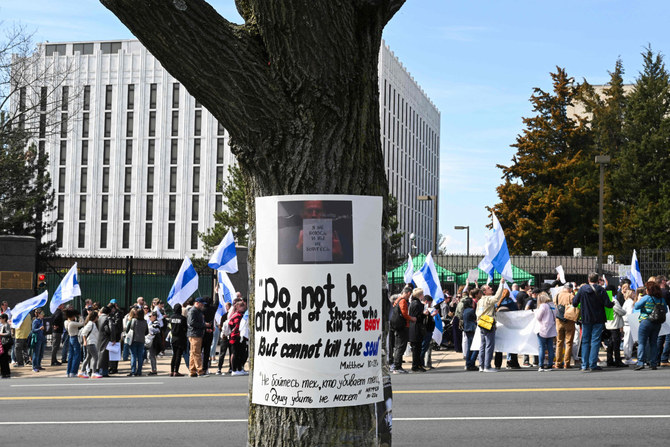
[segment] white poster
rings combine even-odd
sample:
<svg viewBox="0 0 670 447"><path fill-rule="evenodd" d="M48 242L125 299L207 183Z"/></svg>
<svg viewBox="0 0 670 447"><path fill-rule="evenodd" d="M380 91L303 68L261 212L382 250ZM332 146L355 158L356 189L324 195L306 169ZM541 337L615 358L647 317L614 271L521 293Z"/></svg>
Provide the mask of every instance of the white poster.
<svg viewBox="0 0 670 447"><path fill-rule="evenodd" d="M638 342L639 322L639 311L627 315L623 318L627 318L628 322L630 326L630 332L634 342ZM666 320L662 325L658 336L666 335L670 334L670 322Z"/></svg>
<svg viewBox="0 0 670 447"><path fill-rule="evenodd" d="M250 315L254 319L255 335L252 403L271 406L308 408L354 406L383 401L381 362L381 302L382 298L381 233L382 199L376 196L303 195L256 198L256 240L255 307Z"/></svg>
<svg viewBox="0 0 670 447"><path fill-rule="evenodd" d="M520 311L501 312L496 314L495 351L500 352L533 355L538 355L539 349L534 314L532 310ZM477 328L471 349L475 351L480 349L480 330Z"/></svg>

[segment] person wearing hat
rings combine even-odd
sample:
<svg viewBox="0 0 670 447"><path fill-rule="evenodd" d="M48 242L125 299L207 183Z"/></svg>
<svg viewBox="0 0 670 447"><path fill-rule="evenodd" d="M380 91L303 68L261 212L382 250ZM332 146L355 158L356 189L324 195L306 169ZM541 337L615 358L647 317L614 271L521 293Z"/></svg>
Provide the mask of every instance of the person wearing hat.
<svg viewBox="0 0 670 447"><path fill-rule="evenodd" d="M187 334L190 344L189 369L191 377L206 376L202 360L202 346L203 338L206 327L203 311L206 303L204 298L200 297L195 300L194 306L189 310L187 318Z"/></svg>

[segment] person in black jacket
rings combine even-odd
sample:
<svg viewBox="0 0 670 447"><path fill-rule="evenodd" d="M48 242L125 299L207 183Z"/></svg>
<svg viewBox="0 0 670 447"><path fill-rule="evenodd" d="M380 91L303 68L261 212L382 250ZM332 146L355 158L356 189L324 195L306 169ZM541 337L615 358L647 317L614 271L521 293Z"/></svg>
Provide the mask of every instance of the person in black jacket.
<svg viewBox="0 0 670 447"><path fill-rule="evenodd" d="M205 297L206 303L203 312L206 328L203 337L202 348L203 346L203 366L207 375L210 364L211 347L213 339L215 320L215 315L218 308L218 297L214 303L211 297Z"/></svg>
<svg viewBox="0 0 670 447"><path fill-rule="evenodd" d="M412 356L412 372L425 372L426 370L421 364L421 348L426 331L425 322L425 313L423 299L423 291L420 287L413 291L408 313L410 317L414 317L416 319L410 323L409 332L409 340L411 344Z"/></svg>
<svg viewBox="0 0 670 447"><path fill-rule="evenodd" d="M182 356L186 348L187 336L187 319L182 314L182 308L181 304L176 304L173 308L174 313L169 317L169 321L171 333L171 342L173 354L171 361L171 377L179 377L184 376L179 371Z"/></svg>
<svg viewBox="0 0 670 447"><path fill-rule="evenodd" d="M602 333L605 325L606 319L605 307L612 308L614 304L609 298L604 288L598 284L598 273L590 273L588 279L589 283L581 287L573 300L573 306L578 307L581 303L582 333L582 360L581 369L583 372L598 371L603 369L597 365Z"/></svg>
<svg viewBox="0 0 670 447"><path fill-rule="evenodd" d="M58 366L63 363L57 361L58 351L61 346L62 335L63 331L64 320L62 311L64 307L64 304L60 304L57 308L52 317L53 318L52 325L53 330L52 333L52 343L51 362L51 366Z"/></svg>
<svg viewBox="0 0 670 447"><path fill-rule="evenodd" d="M194 306L189 309L187 320L188 327L187 334L190 345L189 365L190 377L197 377L198 375L205 376L205 371L202 361L202 343L204 334L207 326L206 325L203 312L207 301L203 297L198 297L195 301Z"/></svg>

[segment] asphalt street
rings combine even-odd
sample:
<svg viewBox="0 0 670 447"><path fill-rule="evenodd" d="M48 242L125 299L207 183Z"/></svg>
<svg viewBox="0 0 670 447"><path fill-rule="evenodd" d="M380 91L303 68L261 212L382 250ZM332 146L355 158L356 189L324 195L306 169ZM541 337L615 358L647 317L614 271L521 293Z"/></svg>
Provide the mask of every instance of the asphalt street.
<svg viewBox="0 0 670 447"><path fill-rule="evenodd" d="M576 370L543 372L533 370L507 371L491 374L464 371L456 366L418 374L393 376L393 442L395 446L490 445L582 445L591 446L668 445L667 425L670 421L670 367L656 371L608 370L586 374ZM55 377L7 380L0 382L0 429L2 445L49 446L245 446L246 439L247 397L248 377L213 376L195 379L155 376L151 377L90 380Z"/></svg>

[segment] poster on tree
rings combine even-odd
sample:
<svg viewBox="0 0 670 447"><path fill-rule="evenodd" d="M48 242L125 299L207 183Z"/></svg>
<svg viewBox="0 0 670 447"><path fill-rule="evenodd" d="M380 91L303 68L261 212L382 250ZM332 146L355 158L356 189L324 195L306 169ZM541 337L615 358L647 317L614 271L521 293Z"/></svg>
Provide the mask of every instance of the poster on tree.
<svg viewBox="0 0 670 447"><path fill-rule="evenodd" d="M381 271L381 224L382 202L381 197L330 195L266 196L256 199L256 237L255 306L251 313L255 326L255 335L252 402L261 405L301 408L315 408L353 406L374 403L384 400L381 365Z"/></svg>

